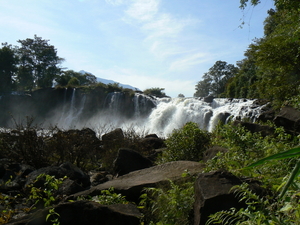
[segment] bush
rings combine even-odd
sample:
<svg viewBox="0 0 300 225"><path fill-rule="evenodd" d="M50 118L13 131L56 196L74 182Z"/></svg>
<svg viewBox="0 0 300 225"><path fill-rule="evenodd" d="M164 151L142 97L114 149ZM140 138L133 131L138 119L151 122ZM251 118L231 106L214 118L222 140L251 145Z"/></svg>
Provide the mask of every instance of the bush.
<svg viewBox="0 0 300 225"><path fill-rule="evenodd" d="M183 160L200 161L203 157L203 152L209 147L211 142L210 138L210 134L206 131L200 129L197 124L192 122L188 122L181 128L173 131L173 133L167 138L166 143L167 149L163 153L161 157L157 162L162 163L173 161Z"/></svg>
<svg viewBox="0 0 300 225"><path fill-rule="evenodd" d="M194 198L194 182L185 182L180 184L176 184L170 180L168 185L163 187L155 188L147 188L146 191L148 192L142 195L142 204L147 205L148 203L148 208L150 211L150 215L146 214L145 221L147 224L154 225L154 224L159 225L171 224L176 225L185 225L190 224L190 220L189 216L193 208Z"/></svg>

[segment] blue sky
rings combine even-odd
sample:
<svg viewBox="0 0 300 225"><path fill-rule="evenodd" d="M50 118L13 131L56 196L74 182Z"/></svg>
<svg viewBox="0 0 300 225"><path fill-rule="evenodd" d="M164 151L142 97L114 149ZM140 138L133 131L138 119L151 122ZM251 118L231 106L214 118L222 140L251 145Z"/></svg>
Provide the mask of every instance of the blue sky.
<svg viewBox="0 0 300 225"><path fill-rule="evenodd" d="M77 71L84 70L90 72L98 77L111 80L136 87L142 90L154 87L165 88L166 94L172 97L176 97L181 93L190 98L195 92L195 86L202 76L216 61L221 60L233 64L242 59L244 52L255 37L259 38L263 36L263 22L267 15L267 10L273 7L273 0L267 0L255 7L250 7L243 11L239 7L239 0L81 0L0 0L0 43L6 42L13 45L18 45L17 40L32 38L36 35L45 39L58 50L58 56L65 58L65 62L60 66ZM243 29L239 28L243 19L245 23Z"/></svg>

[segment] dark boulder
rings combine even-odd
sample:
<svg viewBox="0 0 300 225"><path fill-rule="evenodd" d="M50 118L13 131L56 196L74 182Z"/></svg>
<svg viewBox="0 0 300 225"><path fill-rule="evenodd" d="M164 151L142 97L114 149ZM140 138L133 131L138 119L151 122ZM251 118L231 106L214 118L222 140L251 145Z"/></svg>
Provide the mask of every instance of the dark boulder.
<svg viewBox="0 0 300 225"><path fill-rule="evenodd" d="M205 225L210 215L223 210L230 210L231 208L235 208L238 210L246 207L245 202L241 201L231 190L233 186L240 185L244 182L249 183L249 189L260 196L263 196L267 194L267 191L259 186L259 183L251 180L243 180L235 176L229 172L224 170L218 170L218 171L200 174L195 182L195 192L194 215L194 225Z"/></svg>
<svg viewBox="0 0 300 225"><path fill-rule="evenodd" d="M91 186L95 186L106 182L110 180L112 180L113 177L114 176L109 173L105 171L93 171L89 172L91 184Z"/></svg>
<svg viewBox="0 0 300 225"><path fill-rule="evenodd" d="M141 151L150 153L153 150L162 148L166 147L166 146L163 139L157 137L149 136L144 138L143 138L139 140L139 144L138 144L140 152Z"/></svg>
<svg viewBox="0 0 300 225"><path fill-rule="evenodd" d="M58 205L53 208L58 215L51 215L46 222L46 218L49 213L49 208L37 211L33 214L9 223L7 224L12 225L50 225L54 223L50 220L57 218L60 225L83 225L81 224L90 225L111 225L115 224L122 225L140 225L141 214L135 205L128 204L102 205L92 201L77 201L73 202L63 203Z"/></svg>
<svg viewBox="0 0 300 225"><path fill-rule="evenodd" d="M146 138L158 138L157 134L149 134L144 137Z"/></svg>
<svg viewBox="0 0 300 225"><path fill-rule="evenodd" d="M216 97L213 96L206 96L208 97L204 97L203 101L207 103L212 103L214 98Z"/></svg>
<svg viewBox="0 0 300 225"><path fill-rule="evenodd" d="M28 165L23 164L15 163L7 159L1 159L0 162L0 191L3 192L22 189L26 181L26 179L27 175L34 171L34 168Z"/></svg>
<svg viewBox="0 0 300 225"><path fill-rule="evenodd" d="M276 126L280 126L284 127L285 130L292 134L300 134L300 111L294 108L286 106L287 107L283 107L274 119L274 124L275 122Z"/></svg>
<svg viewBox="0 0 300 225"><path fill-rule="evenodd" d="M110 132L103 135L102 136L102 141L106 142L109 141L119 141L124 139L124 135L122 129L120 128L118 128Z"/></svg>
<svg viewBox="0 0 300 225"><path fill-rule="evenodd" d="M120 149L119 149L117 157L114 162L114 174L118 176L121 176L131 172L134 171L151 167L152 166L152 162L148 159L137 152L130 149L122 148Z"/></svg>
<svg viewBox="0 0 300 225"><path fill-rule="evenodd" d="M65 163L60 166L52 166L41 168L37 170L34 171L28 175L27 180L25 186L27 186L34 183L36 179L39 175L44 174L52 176L55 176L57 179L65 177L65 176L74 181L75 181L84 188L91 186L90 185L90 180L89 176L80 169L72 164L70 163ZM39 183L35 185L41 186L44 184L40 183Z"/></svg>

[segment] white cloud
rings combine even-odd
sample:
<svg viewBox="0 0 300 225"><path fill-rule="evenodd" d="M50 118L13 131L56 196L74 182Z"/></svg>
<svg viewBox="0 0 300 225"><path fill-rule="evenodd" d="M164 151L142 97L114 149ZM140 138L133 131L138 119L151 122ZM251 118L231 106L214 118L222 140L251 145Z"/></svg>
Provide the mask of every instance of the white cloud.
<svg viewBox="0 0 300 225"><path fill-rule="evenodd" d="M139 21L139 22L143 22L148 21L154 18L158 11L159 1L157 0L134 0L131 2L133 2L126 11L126 14L130 17Z"/></svg>
<svg viewBox="0 0 300 225"><path fill-rule="evenodd" d="M180 18L170 13L160 10L160 0L132 0L125 11L125 15L124 21L139 29L145 35L144 42L145 45L151 54L161 61L171 64L171 68L175 62L174 56L178 57L183 54L185 55L194 50L195 46L191 45L186 37L188 32L192 32L186 28L199 25L200 20L189 17ZM186 67L193 64L185 63Z"/></svg>

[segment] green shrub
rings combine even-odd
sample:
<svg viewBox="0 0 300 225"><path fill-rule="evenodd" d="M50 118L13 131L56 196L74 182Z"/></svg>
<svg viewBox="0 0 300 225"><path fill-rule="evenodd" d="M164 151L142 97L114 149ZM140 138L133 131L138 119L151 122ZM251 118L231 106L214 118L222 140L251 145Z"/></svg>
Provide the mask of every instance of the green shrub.
<svg viewBox="0 0 300 225"><path fill-rule="evenodd" d="M34 200L34 204L31 208L41 203L43 203L43 207L47 207L53 204L58 201L59 197L57 194L57 192L60 186L67 177L61 178L58 179L53 176L45 174L40 174L36 179L34 183L43 182L43 186L37 187L33 184L29 186L30 188L30 194L29 199L30 199Z"/></svg>
<svg viewBox="0 0 300 225"><path fill-rule="evenodd" d="M143 198L142 203L146 205L149 211L150 209L150 215L146 216L145 220L151 220L146 224L167 225L165 224L180 225L185 225L190 224L190 220L189 216L193 207L194 199L194 182L188 182L180 184L176 184L170 180L168 185L158 188L147 188L146 193L141 197Z"/></svg>
<svg viewBox="0 0 300 225"><path fill-rule="evenodd" d="M188 122L181 128L173 131L173 133L167 138L166 143L167 149L163 152L162 157L158 159L158 163L163 163L173 161L183 160L200 161L203 157L203 153L210 145L211 140L210 139L210 134L206 131L200 129L197 124L192 122Z"/></svg>
<svg viewBox="0 0 300 225"><path fill-rule="evenodd" d="M242 170L240 169L266 156L282 152L299 144L299 140L297 138L293 139L289 134L286 134L282 128L275 128L275 135L264 137L259 133L252 133L241 126L237 127L227 123L227 125L218 125L212 135L212 144L220 146L228 149L228 152L207 162L206 172L217 170L222 168L227 170L238 176L246 176L257 177L267 184L271 185L279 181L281 177L285 176L288 172L295 164L294 160L285 160L273 162L272 164L262 166L256 169L250 170Z"/></svg>
<svg viewBox="0 0 300 225"><path fill-rule="evenodd" d="M105 205L120 204L127 204L130 202L126 200L124 195L116 193L115 192L113 187L112 187L107 190L103 190L101 191L101 195L95 196L90 200L100 203L99 204Z"/></svg>

